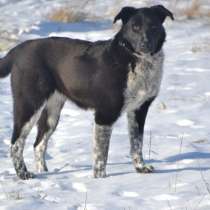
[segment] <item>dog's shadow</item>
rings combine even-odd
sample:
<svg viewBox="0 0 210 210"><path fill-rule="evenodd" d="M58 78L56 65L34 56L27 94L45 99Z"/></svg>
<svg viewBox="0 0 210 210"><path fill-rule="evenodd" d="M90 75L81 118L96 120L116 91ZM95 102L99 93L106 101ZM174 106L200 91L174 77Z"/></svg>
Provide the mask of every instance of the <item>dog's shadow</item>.
<svg viewBox="0 0 210 210"><path fill-rule="evenodd" d="M186 152L188 153L184 153L176 155L170 156L161 162L169 163L173 164L173 163L177 165L177 168L169 169L158 169L154 171L157 173L168 173L186 171L203 171L210 170L210 166L203 166L199 164L199 160L206 159L210 159L210 153L202 152ZM188 164L189 166L183 166L183 164L180 164L180 161L184 161L185 160L192 160L194 166L190 166L190 163Z"/></svg>
<svg viewBox="0 0 210 210"><path fill-rule="evenodd" d="M149 160L145 160L146 164L153 164L157 163L170 164L176 164L178 168L174 168L174 166L171 170L170 168L164 169L159 168L155 169L153 173L161 174L162 173L175 173L183 171L205 171L210 170L210 166L205 166L199 165L199 160L206 159L210 159L210 153L200 152L187 152L189 153L184 153L177 155L170 156L165 159L161 160L155 160L153 159ZM38 175L38 178L42 178L44 179L48 177L48 176L55 175L57 176L65 174L69 174L77 172L91 171L92 169L92 165L70 165L75 169L69 170L64 170L66 166L70 166L67 164L60 168L61 169L56 169L52 172L45 173L41 174ZM109 173L107 177L119 176L132 174L136 173L134 169L129 171ZM132 165L131 161L127 162L123 162L109 163L106 165L111 166L125 166ZM186 166L183 167L179 162L185 160L193 160L194 164L196 163L196 166Z"/></svg>
<svg viewBox="0 0 210 210"><path fill-rule="evenodd" d="M73 173L78 172L90 171L92 168L92 166L90 165L72 165L70 166L74 169L65 170L66 166L67 167L71 165L67 163L68 164L66 164L60 168L56 169L55 168L53 172L49 172L41 173L35 176L38 178L44 179L48 177L49 176L69 174Z"/></svg>

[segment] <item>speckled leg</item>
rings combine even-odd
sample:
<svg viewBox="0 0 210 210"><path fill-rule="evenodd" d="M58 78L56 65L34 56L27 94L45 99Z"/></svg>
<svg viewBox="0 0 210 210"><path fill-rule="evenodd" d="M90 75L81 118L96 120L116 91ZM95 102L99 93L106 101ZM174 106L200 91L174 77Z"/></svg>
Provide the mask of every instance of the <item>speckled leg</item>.
<svg viewBox="0 0 210 210"><path fill-rule="evenodd" d="M22 179L26 179L33 178L34 176L32 173L28 172L24 161L23 155L23 151L24 149L26 136L30 131L32 127L28 128L28 130L24 129L23 133L25 134L21 134L19 138L18 138L14 144L12 144L10 150L13 163L17 176Z"/></svg>
<svg viewBox="0 0 210 210"><path fill-rule="evenodd" d="M25 140L27 137L33 126L37 120L41 112L42 107L41 109L40 107L39 111L35 112L33 116L29 117L31 116L27 113L24 113L24 108L21 113L20 111L19 113L15 112L15 114L14 119L15 119L11 145L11 155L14 167L16 171L17 176L22 179L27 179L32 178L35 176L30 172L28 172L25 164L23 156L23 152L25 144ZM17 118L17 114L18 116L18 120L16 120Z"/></svg>
<svg viewBox="0 0 210 210"><path fill-rule="evenodd" d="M34 152L35 156L36 168L37 172L41 172L48 171L45 158L47 147L48 141L51 136L56 128L57 125L59 120L61 110L64 104L65 100L65 98L57 92L55 92L49 99L44 110L43 111L40 118L38 122L38 134L36 140L34 144Z"/></svg>
<svg viewBox="0 0 210 210"><path fill-rule="evenodd" d="M40 173L41 172L48 171L45 159L45 155L47 147L48 140L52 134L54 130L53 128L49 127L47 123L47 118L45 122L45 120L46 112L48 111L44 110L38 124L38 133L35 144L34 145L34 151L36 166L36 171Z"/></svg>
<svg viewBox="0 0 210 210"><path fill-rule="evenodd" d="M132 112L130 112L127 114L128 122L129 134L131 147L131 151L130 151L134 166L137 172L144 173L148 173L152 172L154 168L151 166L144 163L142 151L143 145L143 138L144 126L147 113L149 107L152 101L148 101L150 102L145 102L140 109Z"/></svg>
<svg viewBox="0 0 210 210"><path fill-rule="evenodd" d="M107 162L109 145L111 134L112 129L111 126L105 125L99 125L95 123L94 128L93 150L94 168L94 177L97 178L101 178L106 176L106 164Z"/></svg>

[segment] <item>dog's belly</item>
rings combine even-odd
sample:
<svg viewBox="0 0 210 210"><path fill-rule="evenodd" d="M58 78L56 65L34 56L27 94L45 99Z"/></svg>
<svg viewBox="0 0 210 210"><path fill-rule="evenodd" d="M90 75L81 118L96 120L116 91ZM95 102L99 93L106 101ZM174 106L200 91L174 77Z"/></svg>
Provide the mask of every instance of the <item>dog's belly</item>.
<svg viewBox="0 0 210 210"><path fill-rule="evenodd" d="M126 88L124 92L124 102L123 111L129 112L137 109L145 102L149 99L154 97L158 94L162 77L162 70L164 55L162 51L153 56L150 56L140 60L137 64L134 70L130 70L128 74L127 84Z"/></svg>

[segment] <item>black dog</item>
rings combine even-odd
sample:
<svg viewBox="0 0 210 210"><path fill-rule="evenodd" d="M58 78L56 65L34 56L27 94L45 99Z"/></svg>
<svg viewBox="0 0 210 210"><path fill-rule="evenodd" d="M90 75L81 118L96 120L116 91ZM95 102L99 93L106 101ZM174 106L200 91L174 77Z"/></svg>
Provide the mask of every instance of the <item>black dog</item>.
<svg viewBox="0 0 210 210"><path fill-rule="evenodd" d="M47 171L45 160L45 154L48 140L57 126L61 110L66 100L69 99L82 108L87 109L93 109L95 113L94 154L94 177L104 177L109 145L109 141L113 124L123 112L127 112L129 125L131 148L131 154L135 168L139 172L151 172L153 168L144 164L142 155L143 133L145 120L149 106L154 99L158 95L162 74L162 67L164 56L161 49L165 40L166 34L162 24L167 16L173 19L172 13L161 5L148 8L142 8L138 9L131 7L124 7L115 18L114 22L121 19L123 24L121 29L113 39L106 41L90 42L81 40L65 38L49 38L27 41L19 45L10 51L7 56L0 60L0 77L6 77L11 71L11 82L14 101L14 128L11 143L11 154L17 175L22 179L32 178L33 174L27 171L23 157L23 151L26 138L34 124L38 122L38 134L34 145L36 162L38 172Z"/></svg>

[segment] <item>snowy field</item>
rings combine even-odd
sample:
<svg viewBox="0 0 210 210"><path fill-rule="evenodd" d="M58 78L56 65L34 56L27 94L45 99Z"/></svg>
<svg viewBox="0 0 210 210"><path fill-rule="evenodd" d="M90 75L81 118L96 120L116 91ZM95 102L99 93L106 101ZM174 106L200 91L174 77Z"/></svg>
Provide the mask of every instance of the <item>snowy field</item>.
<svg viewBox="0 0 210 210"><path fill-rule="evenodd" d="M153 104L148 115L144 140L144 155L146 162L151 164L156 168L153 174L136 174L129 155L129 142L127 132L127 125L125 116L121 117L115 125L111 141L107 171L108 177L104 179L93 179L92 174L92 145L93 113L83 111L69 102L64 107L59 125L49 144L47 157L49 172L44 174L40 174L36 179L24 181L18 179L15 174L9 153L10 138L12 130L12 102L9 77L0 81L0 210L31 210L35 209L48 210L60 209L65 210L210 210L210 73L210 19L200 18L193 20L166 21L167 41L164 47L166 56L163 81L159 96ZM18 42L33 38L52 36L65 36L92 40L107 39L113 36L117 29L112 26L111 20L106 19L96 22L85 22L69 24L64 24L42 21L41 10L38 16L29 15L40 5L45 9L62 5L63 1L26 0L14 5L15 0L0 0L0 20L7 24L5 30L12 31ZM35 127L27 141L24 156L29 169L34 171L33 144L36 133ZM16 5L17 13L15 17L9 16ZM30 9L25 12L21 13L24 7ZM5 8L10 8L6 15ZM108 0L107 5L113 5ZM49 2L57 2L50 5ZM19 34L15 32L18 28Z"/></svg>

